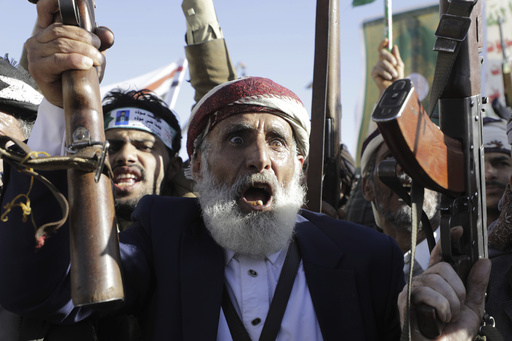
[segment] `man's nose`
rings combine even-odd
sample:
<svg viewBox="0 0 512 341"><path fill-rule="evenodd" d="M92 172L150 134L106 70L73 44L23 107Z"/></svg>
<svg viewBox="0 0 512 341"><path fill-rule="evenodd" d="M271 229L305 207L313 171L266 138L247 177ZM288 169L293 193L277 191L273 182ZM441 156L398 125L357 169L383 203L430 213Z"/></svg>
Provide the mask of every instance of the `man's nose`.
<svg viewBox="0 0 512 341"><path fill-rule="evenodd" d="M137 150L134 146L128 143L122 146L117 152L112 154L110 158L112 160L111 164L128 164L135 163L137 159L137 153L136 155Z"/></svg>
<svg viewBox="0 0 512 341"><path fill-rule="evenodd" d="M485 165L485 177L486 181L488 181L493 178L495 177L495 169L490 163L486 162Z"/></svg>
<svg viewBox="0 0 512 341"><path fill-rule="evenodd" d="M246 167L251 170L259 173L266 169L270 169L271 163L269 152L269 147L265 141L258 140L251 146L246 159Z"/></svg>

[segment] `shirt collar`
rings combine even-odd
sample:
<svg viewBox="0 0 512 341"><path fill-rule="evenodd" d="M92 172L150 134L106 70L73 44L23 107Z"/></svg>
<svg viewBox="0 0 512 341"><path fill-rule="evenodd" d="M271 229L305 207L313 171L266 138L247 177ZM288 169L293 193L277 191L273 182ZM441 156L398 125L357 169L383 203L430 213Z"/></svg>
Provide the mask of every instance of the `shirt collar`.
<svg viewBox="0 0 512 341"><path fill-rule="evenodd" d="M426 239L426 238L416 245L415 258L415 262L416 262L420 265L423 270L427 269L429 264L430 258L430 253L427 240ZM439 240L440 235L439 226L434 232L434 238L436 242ZM404 259L409 256L411 252L409 249L404 255Z"/></svg>
<svg viewBox="0 0 512 341"><path fill-rule="evenodd" d="M237 259L239 254L238 254L233 251L228 249L224 249L225 261L225 265L227 266L233 258ZM274 264L279 258L279 256L283 253L287 254L286 253L288 249L288 247L285 249L283 249L271 255L266 257L265 260L268 260L271 264L275 265Z"/></svg>

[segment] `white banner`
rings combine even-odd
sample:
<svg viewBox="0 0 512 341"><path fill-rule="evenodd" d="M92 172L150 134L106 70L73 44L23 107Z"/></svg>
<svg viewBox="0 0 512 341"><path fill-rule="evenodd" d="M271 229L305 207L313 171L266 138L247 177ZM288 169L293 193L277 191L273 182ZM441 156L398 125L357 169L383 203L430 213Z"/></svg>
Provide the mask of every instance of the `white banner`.
<svg viewBox="0 0 512 341"><path fill-rule="evenodd" d="M184 78L188 64L187 60L182 58L177 61L140 76L134 78L108 85L102 86L100 89L102 98L111 90L115 88L120 88L124 90L134 90L147 89L152 91L163 100L167 103L170 108L173 109L179 92L180 87Z"/></svg>

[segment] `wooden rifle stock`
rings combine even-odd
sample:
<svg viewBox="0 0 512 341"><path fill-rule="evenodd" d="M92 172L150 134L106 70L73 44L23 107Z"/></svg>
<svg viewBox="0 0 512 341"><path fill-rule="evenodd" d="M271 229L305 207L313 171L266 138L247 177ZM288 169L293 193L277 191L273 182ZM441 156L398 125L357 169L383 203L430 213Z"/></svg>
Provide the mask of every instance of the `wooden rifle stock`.
<svg viewBox="0 0 512 341"><path fill-rule="evenodd" d="M460 141L445 135L429 118L418 97L411 80L407 79L399 79L387 88L383 94L376 109L373 113L372 118L376 122L383 137L396 160L411 176L426 187L451 196L455 196L463 193L465 188L464 155Z"/></svg>
<svg viewBox="0 0 512 341"><path fill-rule="evenodd" d="M445 63L447 54L457 43L461 46L451 69L436 67L436 71L450 72L439 96L440 130L431 122L418 99L409 80L398 80L386 90L374 112L373 116L389 148L406 173L425 187L442 193L441 206L441 243L443 260L451 264L464 282L472 264L481 258L487 257L487 232L486 221L484 156L482 138L482 99L480 93L481 79L480 81L481 63L479 55L482 43L481 1L459 0L452 0L452 5L469 8L470 20L461 15L460 7L456 16L446 15L449 5L446 0L441 0L440 5L441 18L440 25L452 32L464 33L462 27L468 25L467 35L458 36L454 38L445 36L438 28L436 49L442 56ZM424 336L433 339L440 335L443 327L437 319L435 310L431 307L424 305L415 310L420 330ZM459 225L465 229L463 235L457 244L451 243L450 228Z"/></svg>
<svg viewBox="0 0 512 341"><path fill-rule="evenodd" d="M68 170L68 194L70 206L69 222L70 230L71 287L73 302L76 306L115 302L124 298L120 267L119 247L117 233L112 185L109 177L100 170L96 173L77 170ZM64 105L68 151L68 155L81 156L91 158L95 156L100 160L105 157L106 149L100 91L97 70L93 68L88 71L73 70L65 72L62 76ZM79 26L91 32L95 30L94 7L94 0L59 0L60 11L64 24Z"/></svg>
<svg viewBox="0 0 512 341"><path fill-rule="evenodd" d="M317 0L317 7L315 41L315 54L311 121L312 125L310 141L310 149L307 173L308 190L307 194L308 208L314 211L322 212L322 199L336 209L339 205L341 189L340 170L340 143L341 139L340 132L341 115L340 82L339 9L339 0Z"/></svg>

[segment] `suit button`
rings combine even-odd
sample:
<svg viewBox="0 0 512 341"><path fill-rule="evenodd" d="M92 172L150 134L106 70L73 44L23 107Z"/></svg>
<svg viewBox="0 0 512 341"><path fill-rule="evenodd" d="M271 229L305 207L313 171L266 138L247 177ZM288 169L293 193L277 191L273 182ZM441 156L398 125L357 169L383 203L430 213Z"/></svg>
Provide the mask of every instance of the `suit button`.
<svg viewBox="0 0 512 341"><path fill-rule="evenodd" d="M252 277L257 277L258 275L258 273L254 270L250 269L252 270L248 270L248 274Z"/></svg>
<svg viewBox="0 0 512 341"><path fill-rule="evenodd" d="M255 318L255 319L251 321L251 323L254 327L255 326L261 323L261 319L259 318Z"/></svg>

